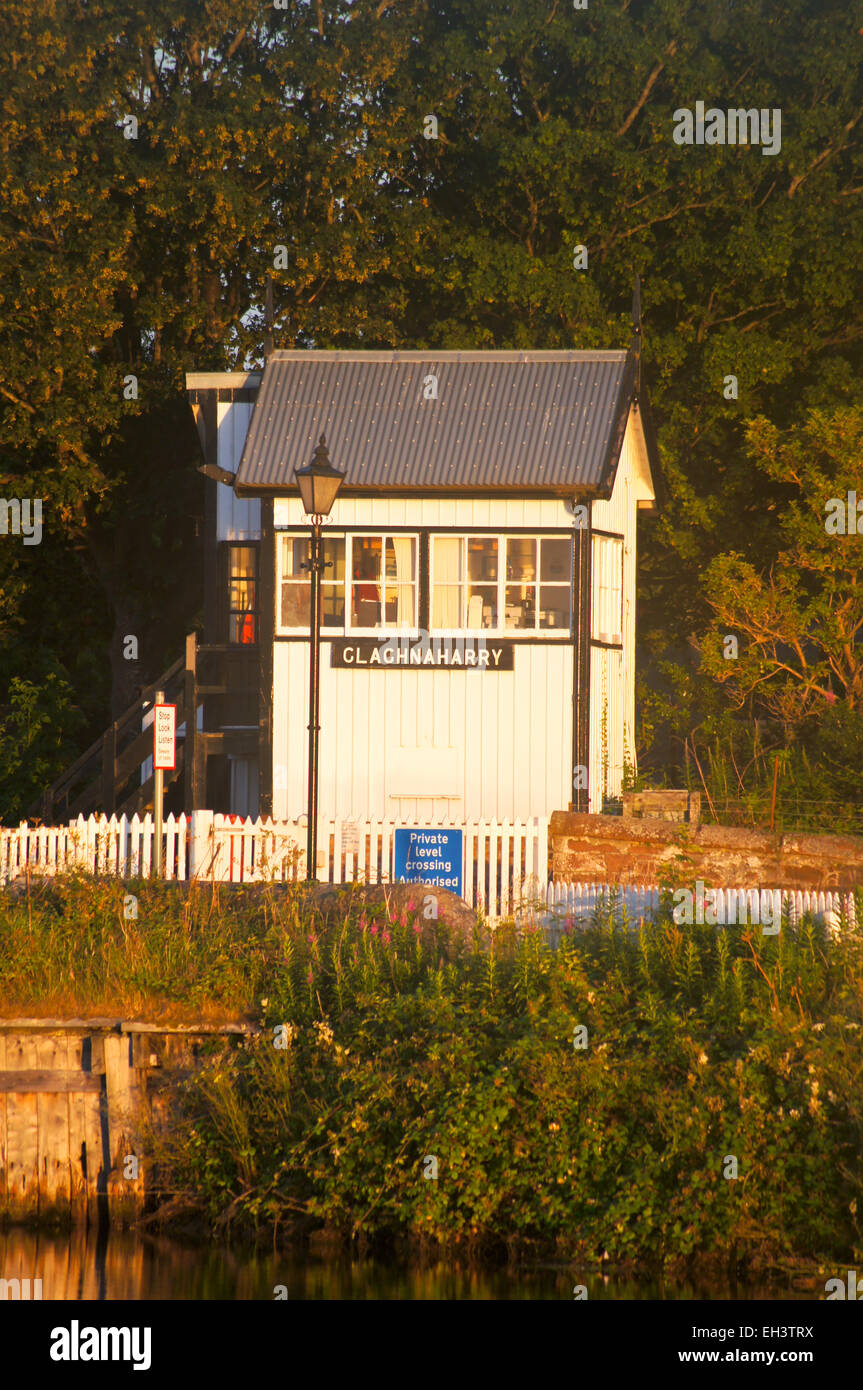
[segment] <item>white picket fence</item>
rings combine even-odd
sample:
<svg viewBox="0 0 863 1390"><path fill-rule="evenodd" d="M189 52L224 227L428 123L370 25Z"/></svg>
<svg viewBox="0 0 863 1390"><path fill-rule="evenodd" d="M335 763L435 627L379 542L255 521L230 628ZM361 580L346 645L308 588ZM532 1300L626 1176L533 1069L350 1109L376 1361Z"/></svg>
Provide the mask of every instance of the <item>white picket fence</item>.
<svg viewBox="0 0 863 1390"><path fill-rule="evenodd" d="M713 921L706 913L714 913L717 924L741 923L774 925L781 922L783 912L787 911L791 922L799 922L805 912L824 919L833 930L838 926L843 912L849 924L856 924L854 893L728 887L716 890L702 905L705 920ZM663 890L657 885L619 885L556 881L548 883L544 924L549 927L555 942L564 931L588 921L599 906L612 907L621 920L635 921L659 909Z"/></svg>
<svg viewBox="0 0 863 1390"><path fill-rule="evenodd" d="M661 890L657 885L625 886L591 883L548 881L548 818L504 825L483 821L461 825L463 832L463 897L470 906L482 909L492 923L512 916L547 928L554 942L569 928L586 922L601 902L612 903L632 921L660 908ZM305 879L306 821L251 820L199 810L191 818L168 816L163 825L163 871L165 879L243 883ZM52 874L71 867L128 878L148 877L152 874L154 826L151 814L140 817L89 817L58 827L20 825L11 829L0 828L0 885L30 875ZM319 822L317 879L335 884L356 881L393 882L394 821L342 821ZM729 888L717 891L715 906L718 921L779 921L784 906L796 920L809 911L835 925L843 912L854 923L853 894Z"/></svg>
<svg viewBox="0 0 863 1390"><path fill-rule="evenodd" d="M306 821L252 820L200 810L190 818L167 816L163 826L163 872L165 879L229 882L293 881L306 878ZM152 874L154 826L151 814L143 816L82 818L61 827L30 826L25 822L13 829L0 829L0 885L28 874L51 874L71 867L129 878ZM505 918L526 902L544 901L547 880L548 818L502 825L481 821L456 827L463 830L463 896L472 907L481 907L491 919ZM321 820L318 829L317 879L335 884L360 880L372 883L393 881L394 822L369 820L348 822Z"/></svg>

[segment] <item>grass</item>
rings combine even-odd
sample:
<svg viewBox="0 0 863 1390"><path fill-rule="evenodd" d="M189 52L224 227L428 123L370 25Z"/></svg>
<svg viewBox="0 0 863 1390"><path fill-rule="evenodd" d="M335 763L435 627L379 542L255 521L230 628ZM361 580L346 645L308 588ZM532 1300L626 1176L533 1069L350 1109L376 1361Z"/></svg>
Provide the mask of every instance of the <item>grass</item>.
<svg viewBox="0 0 863 1390"><path fill-rule="evenodd" d="M337 908L322 916L304 887L237 889L117 883L72 876L31 885L30 893L0 894L0 1003L3 1013L107 1013L173 1022L254 1020L263 1026L245 1045L207 1057L191 1078L175 1083L169 1130L151 1136L148 1152L160 1169L159 1185L212 1227L391 1247L393 1242L469 1255L521 1251L667 1269L713 1260L738 1270L800 1261L863 1260L863 933L845 923L835 937L810 917L769 937L748 926L677 925L666 907L652 920L628 924L611 905L601 905L589 926L567 930L554 951L537 930L459 930L423 920L420 897L391 913L345 894ZM137 917L123 915L126 894L136 897Z"/></svg>
<svg viewBox="0 0 863 1390"><path fill-rule="evenodd" d="M95 879L82 873L32 880L27 890L0 891L0 1017L111 1015L173 1023L249 1020L260 1015L259 1000L279 956L282 934L297 923L303 910L304 888L269 887L254 889Z"/></svg>

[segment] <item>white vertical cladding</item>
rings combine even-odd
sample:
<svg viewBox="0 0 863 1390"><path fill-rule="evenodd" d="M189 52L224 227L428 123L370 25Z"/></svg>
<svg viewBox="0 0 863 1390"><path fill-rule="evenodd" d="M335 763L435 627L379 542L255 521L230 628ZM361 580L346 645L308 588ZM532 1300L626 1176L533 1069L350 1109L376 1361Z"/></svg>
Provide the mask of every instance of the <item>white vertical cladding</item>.
<svg viewBox="0 0 863 1390"><path fill-rule="evenodd" d="M379 527L385 530L388 526L459 527L467 531L482 527L499 528L502 532L514 527L559 528L569 531L573 528L573 517L565 508L562 500L553 498L509 499L491 497L464 499L454 498L346 497L338 496L326 525L337 530L340 526ZM309 523L298 497L285 497L274 500L274 524L276 528L305 528Z"/></svg>
<svg viewBox="0 0 863 1390"><path fill-rule="evenodd" d="M238 498L230 485L217 484L217 538L221 541L229 540L236 541L260 539L260 501L255 498ZM218 465L234 474L238 469L254 406L252 401L217 402L218 435Z"/></svg>
<svg viewBox="0 0 863 1390"><path fill-rule="evenodd" d="M591 659L591 720L590 741L591 759L589 775L590 812L601 813L603 795L620 796L623 768L624 744L623 737L625 706L624 658L619 650L593 647Z"/></svg>
<svg viewBox="0 0 863 1390"><path fill-rule="evenodd" d="M330 664L330 643L321 642L319 807L321 816L463 821L482 818L504 820L549 814L570 801L572 648L569 644L516 646L513 672L394 671L333 669ZM290 818L303 812L307 800L308 642L276 641L274 659L274 817ZM404 774L413 764L418 768L415 792Z"/></svg>
<svg viewBox="0 0 863 1390"><path fill-rule="evenodd" d="M405 821L449 822L483 818L510 819L544 815L568 805L571 798L572 698L573 649L570 643L515 644L514 672L398 671L332 669L329 642L324 639L321 652L319 804L321 815L388 817ZM326 528L457 527L465 529L556 528L571 532L574 520L560 499L361 497L337 497ZM274 662L274 816L292 816L303 812L307 798L308 642L276 640ZM275 527L306 530L307 520L298 497L275 500ZM417 768L414 788L410 767Z"/></svg>
<svg viewBox="0 0 863 1390"><path fill-rule="evenodd" d="M638 443L634 412L630 411L612 496L607 500L593 502L592 524L595 529L622 535L624 539L623 575L623 611L622 652L591 647L590 811L601 811L602 794L601 749L603 699L607 700L608 760L608 795L620 796L624 758L635 764L635 667L637 482L638 474Z"/></svg>

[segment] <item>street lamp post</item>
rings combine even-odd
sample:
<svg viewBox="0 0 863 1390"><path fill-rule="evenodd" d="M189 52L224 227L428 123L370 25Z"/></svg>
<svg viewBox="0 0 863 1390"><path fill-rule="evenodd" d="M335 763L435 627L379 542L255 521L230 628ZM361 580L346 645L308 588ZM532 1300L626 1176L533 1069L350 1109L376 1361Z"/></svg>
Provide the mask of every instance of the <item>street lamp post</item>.
<svg viewBox="0 0 863 1390"><path fill-rule="evenodd" d="M325 566L322 556L322 523L330 511L345 475L330 464L325 438L322 433L311 463L294 471L306 514L310 517L311 535L309 564L311 589L310 598L310 657L308 783L307 881L316 879L317 849L320 624L320 594L321 574Z"/></svg>

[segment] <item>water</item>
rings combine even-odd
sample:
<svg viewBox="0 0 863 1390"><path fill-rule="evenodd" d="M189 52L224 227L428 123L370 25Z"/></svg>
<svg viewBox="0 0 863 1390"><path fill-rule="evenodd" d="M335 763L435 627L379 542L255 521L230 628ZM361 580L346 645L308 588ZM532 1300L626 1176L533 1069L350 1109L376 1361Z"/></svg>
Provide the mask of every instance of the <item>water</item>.
<svg viewBox="0 0 863 1390"><path fill-rule="evenodd" d="M281 1254L273 1251L114 1231L99 1241L93 1232L76 1231L64 1236L11 1227L0 1233L0 1278L42 1279L42 1300L273 1300L277 1286L285 1286L289 1299L338 1300L573 1300L575 1284L586 1285L589 1299L810 1299L824 1297L824 1277L768 1286L698 1285L580 1273L577 1269L546 1266L522 1270L475 1269L443 1263L403 1264L339 1256L320 1258Z"/></svg>

